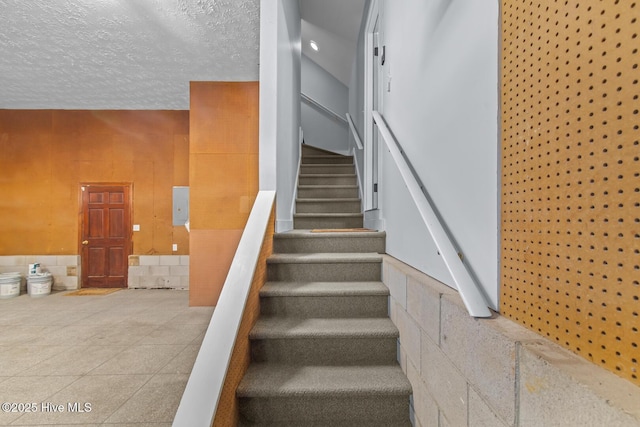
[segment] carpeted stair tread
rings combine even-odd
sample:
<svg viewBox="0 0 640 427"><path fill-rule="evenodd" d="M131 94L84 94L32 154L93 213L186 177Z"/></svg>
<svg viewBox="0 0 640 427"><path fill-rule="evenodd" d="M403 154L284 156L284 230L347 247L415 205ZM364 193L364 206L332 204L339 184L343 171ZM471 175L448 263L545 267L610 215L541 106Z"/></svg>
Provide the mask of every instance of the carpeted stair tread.
<svg viewBox="0 0 640 427"><path fill-rule="evenodd" d="M410 421L401 421L395 422L383 420L378 422L371 420L367 420L360 422L353 420L340 421L338 420L325 421L309 422L279 420L272 423L262 423L240 422L239 427L413 427Z"/></svg>
<svg viewBox="0 0 640 427"><path fill-rule="evenodd" d="M319 202L326 203L332 203L355 202L360 202L360 198L298 198L295 202L302 203L315 203Z"/></svg>
<svg viewBox="0 0 640 427"><path fill-rule="evenodd" d="M350 396L354 395L367 396L409 396L411 392L411 385L399 366L290 366L265 363L266 364L252 364L239 385L236 393L239 398L255 397L336 396Z"/></svg>
<svg viewBox="0 0 640 427"><path fill-rule="evenodd" d="M301 338L346 338L351 339L362 338L399 337L398 330L389 318L350 318L346 319L312 318L305 319L284 317L263 317L257 321L249 335L250 339L273 339L286 338L290 339Z"/></svg>
<svg viewBox="0 0 640 427"><path fill-rule="evenodd" d="M296 253L291 253L289 254L272 254L267 260L267 264L281 264L288 263L303 264L348 263L382 263L382 255L377 253L304 253L300 254Z"/></svg>
<svg viewBox="0 0 640 427"><path fill-rule="evenodd" d="M389 289L381 282L267 282L262 288L260 292L260 297L284 297L315 296L319 297L334 296L389 296Z"/></svg>
<svg viewBox="0 0 640 427"><path fill-rule="evenodd" d="M358 176L354 173L320 173L302 174L303 173L299 174L300 179L301 178L311 178L344 177L352 177L354 178Z"/></svg>
<svg viewBox="0 0 640 427"><path fill-rule="evenodd" d="M326 173L334 174L335 173L354 173L355 167L353 164L308 164L302 163L300 167L302 174L306 174L311 173L311 174Z"/></svg>
<svg viewBox="0 0 640 427"><path fill-rule="evenodd" d="M306 155L302 157L302 164L353 164L353 157L351 156L322 155L315 154L311 155Z"/></svg>
<svg viewBox="0 0 640 427"><path fill-rule="evenodd" d="M329 213L300 213L294 214L294 217L305 218L311 218L315 217L324 218L339 218L343 217L358 218L363 217L363 213L350 213L346 212L342 213L342 212L338 213L333 212Z"/></svg>
<svg viewBox="0 0 640 427"><path fill-rule="evenodd" d="M283 253L311 253L315 252L328 253L385 253L385 233L371 230L322 230L322 233L312 229L300 229L274 235L274 252Z"/></svg>
<svg viewBox="0 0 640 427"><path fill-rule="evenodd" d="M306 154L302 157L305 158L332 159L352 159L353 157L354 156L340 155L342 154L332 153L320 153Z"/></svg>
<svg viewBox="0 0 640 427"><path fill-rule="evenodd" d="M335 185L325 184L321 184L319 185L299 185L298 188L301 189L356 189L359 187L356 185Z"/></svg>
<svg viewBox="0 0 640 427"><path fill-rule="evenodd" d="M310 239L319 239L343 237L354 238L367 238L378 237L382 238L386 237L386 233L383 231L378 231L366 229L362 229L361 231L336 231L326 232L321 234L315 233L310 230L291 230L273 235L275 239L299 239L303 238Z"/></svg>

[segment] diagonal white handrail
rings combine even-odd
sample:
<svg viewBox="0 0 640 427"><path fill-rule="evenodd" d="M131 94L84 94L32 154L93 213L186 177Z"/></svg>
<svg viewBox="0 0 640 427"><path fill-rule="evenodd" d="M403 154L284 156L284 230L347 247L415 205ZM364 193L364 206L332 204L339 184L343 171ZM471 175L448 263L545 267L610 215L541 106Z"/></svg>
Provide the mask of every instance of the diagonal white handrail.
<svg viewBox="0 0 640 427"><path fill-rule="evenodd" d="M434 208L429 200L424 194L418 181L400 150L399 145L382 116L376 111L372 111L372 115L380 133L396 164L425 224L439 251L462 299L470 315L474 317L492 317L485 298L480 288L461 259L448 234L438 218Z"/></svg>
<svg viewBox="0 0 640 427"><path fill-rule="evenodd" d="M335 112L329 108L323 105L309 96L301 92L301 99L312 106L324 112L343 124L347 124L347 120L339 114Z"/></svg>
<svg viewBox="0 0 640 427"><path fill-rule="evenodd" d="M233 260L217 305L211 319L173 422L173 427L200 426L211 426L213 422L237 336L262 246L275 198L275 191L259 191Z"/></svg>
<svg viewBox="0 0 640 427"><path fill-rule="evenodd" d="M356 145L359 150L363 150L364 148L362 141L354 122L352 116L348 113L346 113L347 120L351 131L354 137L354 139L356 143Z"/></svg>

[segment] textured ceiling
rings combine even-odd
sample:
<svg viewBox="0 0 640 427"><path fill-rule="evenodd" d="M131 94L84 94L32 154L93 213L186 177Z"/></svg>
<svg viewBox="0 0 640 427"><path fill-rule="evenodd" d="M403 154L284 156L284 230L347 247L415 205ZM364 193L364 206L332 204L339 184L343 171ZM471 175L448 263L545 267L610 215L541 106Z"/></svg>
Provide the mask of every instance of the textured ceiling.
<svg viewBox="0 0 640 427"><path fill-rule="evenodd" d="M357 40L364 8L365 0L300 0L300 6L302 22L302 52L346 85L349 84L353 62L356 51ZM317 52L312 50L309 45L310 40L316 41L320 47Z"/></svg>
<svg viewBox="0 0 640 427"><path fill-rule="evenodd" d="M259 80L259 0L58 0L54 1L0 0L0 109L189 109L189 81L235 80L240 81Z"/></svg>

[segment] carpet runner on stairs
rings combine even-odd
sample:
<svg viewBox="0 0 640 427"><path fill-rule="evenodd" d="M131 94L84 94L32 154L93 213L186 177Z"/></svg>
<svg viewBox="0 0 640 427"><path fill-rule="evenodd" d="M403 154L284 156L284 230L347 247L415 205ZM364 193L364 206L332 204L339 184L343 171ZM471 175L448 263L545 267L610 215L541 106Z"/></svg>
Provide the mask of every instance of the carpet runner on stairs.
<svg viewBox="0 0 640 427"><path fill-rule="evenodd" d="M396 355L398 330L388 317L388 289L381 281L382 255L385 250L385 232L355 231L363 226L352 159L304 146L301 171L295 230L274 235L274 253L267 261L268 281L260 292L261 315L250 334L252 363L236 392L239 403L242 426L317 427L411 427L409 412L410 384L398 364Z"/></svg>

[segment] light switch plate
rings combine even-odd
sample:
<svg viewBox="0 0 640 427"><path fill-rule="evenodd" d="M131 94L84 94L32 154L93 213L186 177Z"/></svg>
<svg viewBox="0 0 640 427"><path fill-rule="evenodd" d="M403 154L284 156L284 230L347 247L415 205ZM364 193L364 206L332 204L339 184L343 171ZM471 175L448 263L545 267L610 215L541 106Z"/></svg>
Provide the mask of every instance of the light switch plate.
<svg viewBox="0 0 640 427"><path fill-rule="evenodd" d="M133 227L133 231L140 231L140 225L138 224L134 224Z"/></svg>

